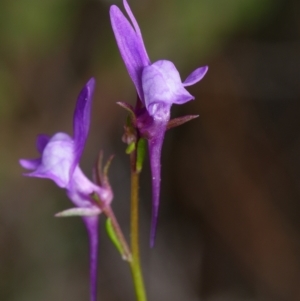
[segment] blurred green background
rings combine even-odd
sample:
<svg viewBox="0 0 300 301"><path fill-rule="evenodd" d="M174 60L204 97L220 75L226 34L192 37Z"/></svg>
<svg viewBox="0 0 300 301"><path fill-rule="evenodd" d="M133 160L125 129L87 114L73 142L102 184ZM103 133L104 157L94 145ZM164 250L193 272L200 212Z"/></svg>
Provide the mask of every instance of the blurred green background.
<svg viewBox="0 0 300 301"><path fill-rule="evenodd" d="M185 301L208 300L300 300L300 159L300 20L300 3L296 0L131 0L130 5L141 27L150 59L171 59L180 71L183 79L198 66L209 65L210 69L203 81L188 89L197 99L185 105L173 107L172 115L201 114L199 119L168 132L163 150L162 166L163 172L161 205L156 246L152 251L148 247L151 201L149 167L144 168L141 203L142 225L142 257L149 300ZM80 89L92 75L97 79L90 134L81 165L89 176L99 150L103 149L107 157L112 153L116 155L110 173L115 196L113 207L128 237L129 215L129 180L128 161L121 138L126 113L115 105L116 101L135 102L135 91L120 56L111 30L108 11L111 4L122 5L121 1L55 0L1 0L0 8L0 301L88 300L88 246L84 226L79 218L55 219L53 214L71 206L64 192L49 181L22 177L22 170L17 159L36 157L35 138L38 133L71 132L73 109ZM99 300L135 300L129 270L107 238L101 225L99 276Z"/></svg>

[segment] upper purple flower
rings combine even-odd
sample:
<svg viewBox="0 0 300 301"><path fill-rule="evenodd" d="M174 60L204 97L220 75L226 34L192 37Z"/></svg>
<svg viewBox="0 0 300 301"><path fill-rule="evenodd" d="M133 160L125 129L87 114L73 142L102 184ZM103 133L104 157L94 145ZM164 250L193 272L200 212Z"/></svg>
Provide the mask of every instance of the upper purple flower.
<svg viewBox="0 0 300 301"><path fill-rule="evenodd" d="M144 104L149 112L149 114L155 118L155 112L151 111L150 106L156 103L161 103L167 105L178 104L182 104L195 98L184 88L196 83L202 79L208 70L207 66L198 68L188 76L186 80L182 83L179 73L173 63L167 60L160 60L151 64L150 60L146 51L140 29L136 20L126 0L123 0L123 4L132 24L127 19L117 6L113 5L110 10L111 23L120 52L129 73L135 85L138 94L141 100Z"/></svg>
<svg viewBox="0 0 300 301"><path fill-rule="evenodd" d="M160 163L161 149L167 124L170 119L170 109L173 104L183 104L195 98L184 88L196 83L202 79L208 70L208 66L200 67L194 71L182 82L178 71L173 63L167 60L161 60L151 63L145 48L140 28L126 0L123 0L124 7L129 17L129 21L116 5L110 7L110 14L111 22L114 33L120 52L129 74L135 86L140 99L147 111L148 118L137 116L137 120L147 120L146 124L142 122L138 123L138 128L141 134L147 132L147 138L149 142L149 150L152 175L153 203L153 213L151 237L151 245L153 245L158 211L160 188Z"/></svg>
<svg viewBox="0 0 300 301"><path fill-rule="evenodd" d="M101 187L93 183L84 175L79 166L79 162L82 155L87 138L90 124L91 103L95 85L95 81L92 77L80 93L77 102L74 114L73 123L73 137L61 132L54 134L51 138L46 135L38 135L36 144L37 149L41 156L36 159L21 159L19 164L26 169L33 170L29 173L25 174L26 176L52 179L60 188L65 188L69 197L76 207L81 208L83 219L87 228L90 240L90 252L91 264L90 268L91 280L91 301L96 301L96 277L98 234L98 216L102 211L91 199L91 194L96 193L104 205L109 205L113 196L110 188L106 187Z"/></svg>

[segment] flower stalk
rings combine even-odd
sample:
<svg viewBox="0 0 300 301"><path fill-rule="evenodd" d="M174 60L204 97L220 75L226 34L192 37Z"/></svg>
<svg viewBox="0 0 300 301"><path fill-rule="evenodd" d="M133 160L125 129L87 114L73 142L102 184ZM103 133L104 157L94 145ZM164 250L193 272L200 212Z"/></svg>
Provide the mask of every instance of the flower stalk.
<svg viewBox="0 0 300 301"><path fill-rule="evenodd" d="M130 231L132 258L130 264L136 295L138 301L145 301L147 300L143 278L140 260L139 243L139 179L140 171L138 171L136 167L137 159L137 147L130 155L131 175L131 214Z"/></svg>

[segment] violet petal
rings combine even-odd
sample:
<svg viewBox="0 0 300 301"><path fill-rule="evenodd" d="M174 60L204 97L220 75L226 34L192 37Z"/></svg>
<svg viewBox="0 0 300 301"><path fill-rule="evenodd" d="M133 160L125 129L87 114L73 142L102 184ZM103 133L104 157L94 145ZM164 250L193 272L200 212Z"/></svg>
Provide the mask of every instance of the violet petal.
<svg viewBox="0 0 300 301"><path fill-rule="evenodd" d="M202 79L204 77L208 70L208 66L203 66L205 67L201 67L193 71L186 79L183 83L183 86L190 86L196 83Z"/></svg>
<svg viewBox="0 0 300 301"><path fill-rule="evenodd" d="M81 208L86 207L90 208L94 206L98 208L91 200L90 194L96 193L105 205L109 205L113 198L113 194L111 190L97 185L90 181L83 173L81 169L77 167L74 172L72 177L67 187L67 193L69 197L76 206Z"/></svg>
<svg viewBox="0 0 300 301"><path fill-rule="evenodd" d="M179 73L175 66L171 61L164 60L160 60L144 68L142 75L142 82L146 107L148 111L151 104L159 102L167 104L182 104L195 98L183 87L180 77Z"/></svg>
<svg viewBox="0 0 300 301"><path fill-rule="evenodd" d="M44 150L50 139L51 138L47 135L43 134L39 134L37 137L36 142L36 147L39 153L42 154Z"/></svg>
<svg viewBox="0 0 300 301"><path fill-rule="evenodd" d="M153 247L155 241L157 221L159 208L160 195L161 173L161 154L162 146L166 129L167 122L161 122L156 125L156 135L148 141L150 162L152 181L152 218L151 225L150 242L150 246Z"/></svg>
<svg viewBox="0 0 300 301"><path fill-rule="evenodd" d="M29 170L34 170L40 165L41 161L41 159L39 158L37 159L20 159L19 162L22 167Z"/></svg>
<svg viewBox="0 0 300 301"><path fill-rule="evenodd" d="M155 121L165 121L165 122L169 121L170 117L170 111L171 105L167 103L167 104L163 102L152 102L148 107L148 114L153 117ZM151 134L154 135L156 135L156 131L155 134Z"/></svg>
<svg viewBox="0 0 300 301"><path fill-rule="evenodd" d="M150 62L147 53L145 49L142 37L139 28L135 19L130 9L128 4L124 0L124 5L126 10L130 17L137 32L134 29L130 23L117 6L112 5L110 9L110 17L112 26L119 50L128 72L130 76L133 81L136 88L139 96L142 101L143 99L143 93L141 79L142 68L150 64Z"/></svg>
<svg viewBox="0 0 300 301"><path fill-rule="evenodd" d="M140 45L143 49L144 53L143 54L144 63L148 65L149 63L150 65L150 60L147 53L143 40L141 31L139 26L135 18L127 1L128 0L123 0L123 4L126 11L130 19L135 30L136 34L139 39Z"/></svg>
<svg viewBox="0 0 300 301"><path fill-rule="evenodd" d="M64 188L68 186L70 179L70 170L74 160L73 141L71 137L64 133L57 133L51 138L46 146L43 151L42 157L39 165L32 173L26 174L27 176L52 179L59 187ZM22 160L21 165L25 162Z"/></svg>
<svg viewBox="0 0 300 301"><path fill-rule="evenodd" d="M95 216L91 217L84 217L83 220L86 226L88 233L89 238L90 254L90 301L97 301L97 277L98 255L98 220L99 220L98 216Z"/></svg>
<svg viewBox="0 0 300 301"><path fill-rule="evenodd" d="M87 139L90 123L91 107L93 94L95 86L95 79L91 78L79 94L74 113L73 121L74 141L74 160L72 166L70 170L70 178L75 168L77 166L82 155L85 144Z"/></svg>

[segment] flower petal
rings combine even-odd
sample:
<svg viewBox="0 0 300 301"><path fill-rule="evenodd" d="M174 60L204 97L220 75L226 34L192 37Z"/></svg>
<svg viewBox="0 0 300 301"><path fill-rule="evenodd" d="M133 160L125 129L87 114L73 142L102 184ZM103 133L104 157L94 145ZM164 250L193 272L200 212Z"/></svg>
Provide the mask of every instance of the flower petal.
<svg viewBox="0 0 300 301"><path fill-rule="evenodd" d="M133 27L117 6L113 5L110 9L110 17L112 26L119 50L129 74L137 90L137 92L141 100L143 101L143 93L141 79L142 68L150 64L150 61L147 54L141 34L140 30L127 2L124 0L124 5L127 12L134 26L134 29Z"/></svg>
<svg viewBox="0 0 300 301"><path fill-rule="evenodd" d="M186 79L183 83L183 86L190 86L196 83L202 79L204 77L208 70L208 66L203 66L205 67L201 67L193 71Z"/></svg>
<svg viewBox="0 0 300 301"><path fill-rule="evenodd" d="M98 220L99 220L98 216L95 216L91 217L84 217L83 220L86 226L89 238L90 252L90 300L93 301L97 301L97 277L98 255Z"/></svg>
<svg viewBox="0 0 300 301"><path fill-rule="evenodd" d="M131 21L137 36L140 40L141 46L143 47L144 53L144 58L147 60L145 60L147 63L148 65L150 62L148 55L146 51L142 36L140 28L135 18L127 1L128 0L123 0L123 4L126 11Z"/></svg>
<svg viewBox="0 0 300 301"><path fill-rule="evenodd" d="M163 121L168 122L170 118L170 110L171 106L172 105L161 102L152 102L148 107L148 114L153 117L155 121ZM152 133L152 135L156 135L156 133ZM150 126L153 127L153 125ZM156 129L155 130L156 132Z"/></svg>
<svg viewBox="0 0 300 301"><path fill-rule="evenodd" d="M110 204L113 198L113 194L111 190L105 187L102 187L95 184L87 178L79 167L77 167L74 172L70 181L67 188L68 190L68 195L75 205L79 207L90 207L91 199L90 195L94 193L98 196L102 203L106 205Z"/></svg>
<svg viewBox="0 0 300 301"><path fill-rule="evenodd" d="M167 122L160 122L156 124L156 135L148 141L150 162L151 171L152 179L152 218L151 227L150 242L150 246L153 247L155 241L157 221L159 208L160 195L161 173L161 151L166 129Z"/></svg>
<svg viewBox="0 0 300 301"><path fill-rule="evenodd" d="M50 139L48 143L44 149L40 163L36 168L34 172L27 174L27 176L52 179L59 187L64 188L68 186L70 179L70 169L73 164L74 160L74 146L73 141L71 137L64 133L57 133ZM25 164L22 160L21 164Z"/></svg>
<svg viewBox="0 0 300 301"><path fill-rule="evenodd" d="M175 66L172 62L165 60L160 60L144 68L142 75L142 82L146 107L148 111L151 104L160 102L166 104L182 104L195 98L183 87L180 77L179 73Z"/></svg>
<svg viewBox="0 0 300 301"><path fill-rule="evenodd" d="M47 135L43 134L39 134L37 137L36 142L36 147L39 153L42 154L44 150L44 149L49 141L50 139L51 138Z"/></svg>
<svg viewBox="0 0 300 301"><path fill-rule="evenodd" d="M41 161L41 159L39 158L37 159L20 159L19 162L22 167L29 170L34 170L40 165Z"/></svg>
<svg viewBox="0 0 300 301"><path fill-rule="evenodd" d="M73 121L74 141L74 155L75 153L74 161L70 170L70 178L72 174L82 155L85 144L87 139L90 123L91 107L93 94L95 86L95 79L91 78L79 94L76 106L74 113Z"/></svg>

